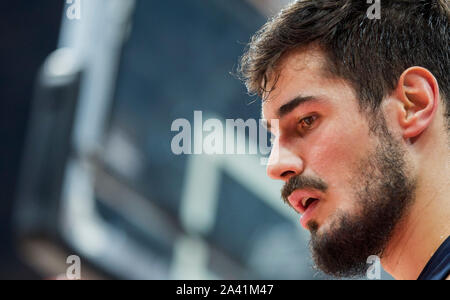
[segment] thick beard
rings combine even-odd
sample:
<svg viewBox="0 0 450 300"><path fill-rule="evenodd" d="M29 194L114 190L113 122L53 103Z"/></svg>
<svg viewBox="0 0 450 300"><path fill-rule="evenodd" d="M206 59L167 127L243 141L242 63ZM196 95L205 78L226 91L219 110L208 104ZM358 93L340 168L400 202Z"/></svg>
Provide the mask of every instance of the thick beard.
<svg viewBox="0 0 450 300"><path fill-rule="evenodd" d="M360 163L352 184L355 188L358 207L358 211L353 213L345 212L337 212L328 232L318 234L318 224L313 221L308 224L311 234L310 246L313 258L317 267L327 274L336 277L354 277L364 275L367 269L367 260L369 256L376 255L381 258L388 242L393 234L395 228L401 221L414 201L415 181L411 177L405 157L400 144L390 134L385 122L379 124L375 135L379 137L379 144L373 153L369 153L368 158Z"/></svg>

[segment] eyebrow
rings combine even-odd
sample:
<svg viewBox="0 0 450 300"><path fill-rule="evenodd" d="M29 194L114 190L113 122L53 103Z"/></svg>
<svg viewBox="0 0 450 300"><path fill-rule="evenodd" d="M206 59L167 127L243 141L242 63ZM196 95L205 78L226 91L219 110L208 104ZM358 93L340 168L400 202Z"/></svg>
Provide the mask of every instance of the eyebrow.
<svg viewBox="0 0 450 300"><path fill-rule="evenodd" d="M312 96L298 96L296 97L280 107L277 113L277 117L280 119L288 114L294 110L301 105L305 104L306 103L315 101L319 101L319 98ZM266 126L269 131L270 131L271 127L270 121L268 119L266 122L267 126Z"/></svg>
<svg viewBox="0 0 450 300"><path fill-rule="evenodd" d="M293 111L295 109L299 106L308 102L315 101L317 101L317 98L312 96L302 97L303 96L298 96L287 103L281 106L278 111L278 117L281 118Z"/></svg>

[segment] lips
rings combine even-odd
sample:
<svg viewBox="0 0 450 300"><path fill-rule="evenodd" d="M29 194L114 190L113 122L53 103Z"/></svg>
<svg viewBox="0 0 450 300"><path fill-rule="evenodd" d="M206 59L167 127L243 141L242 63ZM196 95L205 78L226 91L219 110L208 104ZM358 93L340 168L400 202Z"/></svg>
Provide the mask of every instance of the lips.
<svg viewBox="0 0 450 300"><path fill-rule="evenodd" d="M321 199L321 194L312 190L295 190L288 198L289 203L290 202L291 206L295 208L302 216L302 224L305 229L307 224L311 216L313 211Z"/></svg>
<svg viewBox="0 0 450 300"><path fill-rule="evenodd" d="M318 201L322 198L321 197L320 193L314 191L308 190L295 190L288 198L288 200L292 207L293 207L299 211L299 213L304 214L307 209L313 202Z"/></svg>

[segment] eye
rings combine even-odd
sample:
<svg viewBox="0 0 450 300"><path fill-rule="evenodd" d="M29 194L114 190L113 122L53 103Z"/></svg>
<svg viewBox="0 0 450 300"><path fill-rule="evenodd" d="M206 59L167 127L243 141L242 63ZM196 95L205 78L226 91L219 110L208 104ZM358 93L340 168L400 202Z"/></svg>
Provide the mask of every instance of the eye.
<svg viewBox="0 0 450 300"><path fill-rule="evenodd" d="M305 131L312 129L314 127L315 123L318 118L318 116L314 115L312 116L311 116L301 119L298 123L299 128L302 132Z"/></svg>

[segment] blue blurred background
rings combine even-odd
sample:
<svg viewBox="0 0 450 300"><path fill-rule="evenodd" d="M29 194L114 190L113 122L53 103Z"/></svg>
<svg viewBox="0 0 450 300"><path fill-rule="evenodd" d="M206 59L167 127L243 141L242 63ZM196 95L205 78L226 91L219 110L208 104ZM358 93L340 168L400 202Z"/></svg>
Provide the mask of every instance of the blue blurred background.
<svg viewBox="0 0 450 300"><path fill-rule="evenodd" d="M243 85L232 75L251 35L288 1L238 0L176 0L166 1L144 0L79 0L80 14L74 18L72 1L49 0L41 2L2 2L0 11L2 60L1 77L1 167L0 244L0 279L30 279L53 278L67 271L66 257L77 254L81 259L83 279L319 279L327 278L313 268L307 245L308 234L300 228L297 215L281 202L279 192L282 185L266 178L264 167L256 155L174 155L170 148L172 136L171 125L175 119L183 118L193 122L194 111L202 111L204 119L260 119L259 101L248 96Z"/></svg>

